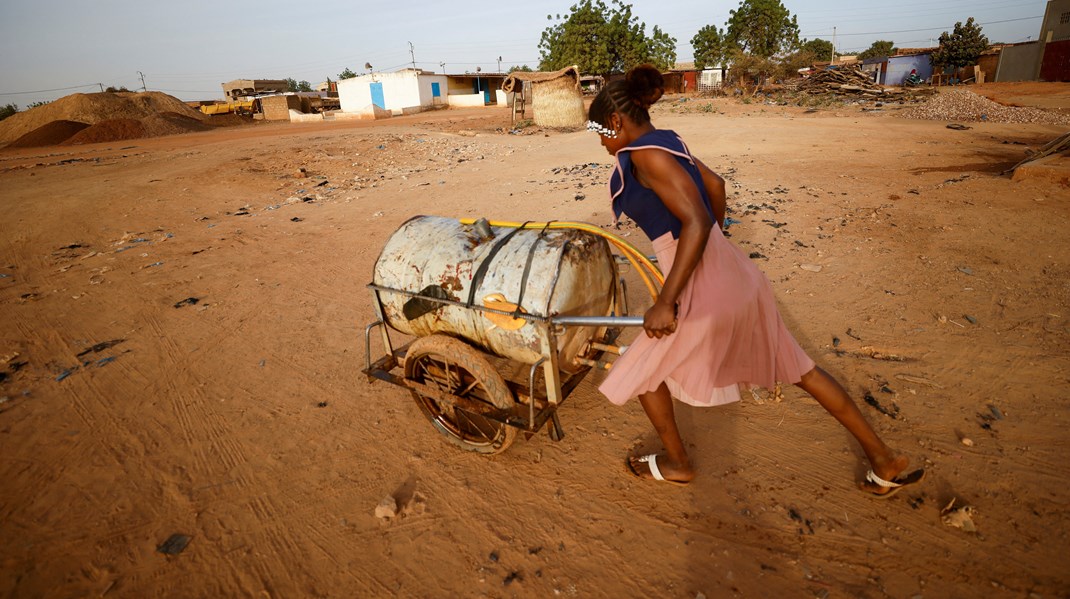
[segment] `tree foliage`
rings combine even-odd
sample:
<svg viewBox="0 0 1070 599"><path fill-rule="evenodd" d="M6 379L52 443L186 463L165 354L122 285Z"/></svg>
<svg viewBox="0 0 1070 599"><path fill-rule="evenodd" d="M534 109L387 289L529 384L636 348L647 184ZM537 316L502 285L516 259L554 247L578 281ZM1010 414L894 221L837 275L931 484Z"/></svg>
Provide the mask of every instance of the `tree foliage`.
<svg viewBox="0 0 1070 599"><path fill-rule="evenodd" d="M742 87L751 86L760 87L765 80L772 76L780 74L783 68L782 62L770 57L765 57L755 54L748 53L739 48L732 48L729 52L729 58L731 65L728 77Z"/></svg>
<svg viewBox="0 0 1070 599"><path fill-rule="evenodd" d="M797 19L779 0L741 0L739 7L731 11L727 26L726 38L729 44L749 54L764 58L791 53L799 46L799 31Z"/></svg>
<svg viewBox="0 0 1070 599"><path fill-rule="evenodd" d="M309 92L313 91L310 83L303 80L299 82L292 78L286 78L287 86L287 91L292 92Z"/></svg>
<svg viewBox="0 0 1070 599"><path fill-rule="evenodd" d="M876 58L892 56L896 50L892 41L879 40L872 43L870 47L857 55L858 59L863 60L871 58Z"/></svg>
<svg viewBox="0 0 1070 599"><path fill-rule="evenodd" d="M549 71L577 65L581 72L606 76L625 71L636 65L650 62L664 71L676 64L675 39L655 26L650 37L646 33L646 25L632 14L632 6L620 0L613 0L609 6L601 0L582 0L571 7L568 15L548 15L548 20L555 23L543 31L540 43L540 70Z"/></svg>
<svg viewBox="0 0 1070 599"><path fill-rule="evenodd" d="M662 71L667 71L675 67L676 59L676 39L666 33L657 26L654 26L651 35L647 40L646 48L647 48L646 56L649 62Z"/></svg>
<svg viewBox="0 0 1070 599"><path fill-rule="evenodd" d="M532 72L533 70L531 67L525 64L520 66L514 66L507 70L508 73L517 72Z"/></svg>
<svg viewBox="0 0 1070 599"><path fill-rule="evenodd" d="M105 92L110 93L127 92L131 91L124 86L115 87L117 86L108 86L105 90Z"/></svg>
<svg viewBox="0 0 1070 599"><path fill-rule="evenodd" d="M17 104L10 103L0 108L0 121L1 121L17 113L18 112L18 108Z"/></svg>
<svg viewBox="0 0 1070 599"><path fill-rule="evenodd" d="M714 25L706 25L699 30L691 40L694 54L695 67L699 70L714 66L723 66L727 58L728 48L725 38L725 31Z"/></svg>
<svg viewBox="0 0 1070 599"><path fill-rule="evenodd" d="M975 23L973 17L969 17L966 23L956 22L952 33L944 32L939 36L939 48L931 54L930 59L933 66L962 68L968 65L975 64L978 58L989 46L989 42L986 36L982 34L982 29L980 25Z"/></svg>
<svg viewBox="0 0 1070 599"><path fill-rule="evenodd" d="M812 57L811 61L831 61L834 48L832 42L823 39L805 40L804 38L798 50L799 54L806 53Z"/></svg>
<svg viewBox="0 0 1070 599"><path fill-rule="evenodd" d="M357 76L351 69L347 67L344 71L337 76L338 80L343 80L353 78Z"/></svg>

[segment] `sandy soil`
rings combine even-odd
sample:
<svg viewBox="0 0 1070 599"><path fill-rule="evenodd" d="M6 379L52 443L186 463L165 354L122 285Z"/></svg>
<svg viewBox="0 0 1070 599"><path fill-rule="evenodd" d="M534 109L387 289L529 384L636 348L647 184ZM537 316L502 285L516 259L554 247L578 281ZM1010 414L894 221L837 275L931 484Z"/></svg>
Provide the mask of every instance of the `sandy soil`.
<svg viewBox="0 0 1070 599"><path fill-rule="evenodd" d="M1058 110L1062 112L1070 111L1070 83L1034 82L1011 82L1007 83L987 83L980 85L968 86L969 90L1005 105L1042 108Z"/></svg>
<svg viewBox="0 0 1070 599"><path fill-rule="evenodd" d="M884 437L929 471L924 485L881 502L855 488L865 469L857 445L811 400L789 387L780 402L751 400L717 409L677 409L699 476L687 489L639 481L623 472L625 455L659 446L638 402L615 408L596 393L597 375L589 376L559 410L566 437L555 443L543 432L492 458L461 452L435 432L404 390L363 377L363 327L374 319L366 284L380 247L401 222L416 214L610 223L600 169L572 166L610 163L592 134L549 132L510 136L504 109L453 110L374 123L260 126L72 148L43 148L0 152L4 223L0 235L0 386L0 595L23 597L698 597L1056 597L1070 589L1068 453L1070 190L1036 181L1014 182L998 173L1064 131L1052 126L979 123L966 132L853 107L815 111L717 100L710 113L655 113L656 123L682 133L694 152L729 179L732 240L755 258L775 285L785 319L809 353L843 382ZM940 511L951 502L972 508L973 532L943 524ZM175 533L192 537L184 551L169 556L156 549ZM390 495L402 510L391 520L376 519L375 507ZM638 246L650 248L637 230L624 230Z"/></svg>

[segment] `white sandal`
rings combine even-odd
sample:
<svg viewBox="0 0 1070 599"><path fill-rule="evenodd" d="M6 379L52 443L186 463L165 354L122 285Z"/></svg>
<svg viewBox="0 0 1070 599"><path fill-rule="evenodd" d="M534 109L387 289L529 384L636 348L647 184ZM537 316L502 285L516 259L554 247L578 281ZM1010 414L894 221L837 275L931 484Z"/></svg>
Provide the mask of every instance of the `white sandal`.
<svg viewBox="0 0 1070 599"><path fill-rule="evenodd" d="M688 482L666 479L661 473L657 463L657 454L649 454L637 458L633 461L638 462L646 463L654 480L665 482L680 486L687 486ZM632 474L640 478L645 478L640 472L635 469L632 459L628 459L627 462L628 467Z"/></svg>
<svg viewBox="0 0 1070 599"><path fill-rule="evenodd" d="M884 493L877 493L869 492L870 495L877 498L888 498L894 495L903 488L909 486L919 483L924 477L925 472L924 469L917 470L905 476L899 477L892 481L885 480L878 476L871 468L866 475L865 480L878 486L890 490Z"/></svg>

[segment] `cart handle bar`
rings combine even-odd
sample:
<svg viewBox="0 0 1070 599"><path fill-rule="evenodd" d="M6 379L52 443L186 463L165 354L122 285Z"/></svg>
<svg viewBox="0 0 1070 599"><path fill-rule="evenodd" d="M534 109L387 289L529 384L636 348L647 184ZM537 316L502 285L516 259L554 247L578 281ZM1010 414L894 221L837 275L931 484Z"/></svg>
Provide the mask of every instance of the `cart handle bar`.
<svg viewBox="0 0 1070 599"><path fill-rule="evenodd" d="M631 326L643 326L644 322L644 316L554 316L549 320L554 324L569 326L605 326L609 327L622 326L626 327Z"/></svg>

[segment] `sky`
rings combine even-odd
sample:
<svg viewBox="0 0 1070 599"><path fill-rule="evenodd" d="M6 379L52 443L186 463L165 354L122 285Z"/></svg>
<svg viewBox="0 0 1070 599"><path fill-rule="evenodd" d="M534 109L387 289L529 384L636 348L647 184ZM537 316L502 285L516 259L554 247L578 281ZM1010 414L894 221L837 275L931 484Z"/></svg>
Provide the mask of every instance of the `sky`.
<svg viewBox="0 0 1070 599"><path fill-rule="evenodd" d="M361 75L369 63L376 72L411 67L450 73L507 71L511 66L538 66L540 34L552 24L547 15L567 15L575 0L533 0L476 4L468 1L412 0L404 2L321 0L304 6L291 0L181 0L3 0L0 6L0 105L17 104L20 108L79 92L88 93L110 86L163 91L184 100L222 99L221 83L240 78L305 80L315 85L348 69ZM897 48L935 46L940 33L973 16L991 42L1010 43L1037 40L1047 0L924 0L831 2L827 0L781 0L797 18L802 38L832 40L841 55L863 50L876 40L892 40ZM677 39L677 61L692 60L691 39L701 27L712 24L722 28L740 0L632 0L633 13L645 24L648 35L656 25Z"/></svg>

